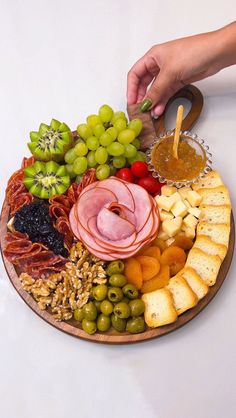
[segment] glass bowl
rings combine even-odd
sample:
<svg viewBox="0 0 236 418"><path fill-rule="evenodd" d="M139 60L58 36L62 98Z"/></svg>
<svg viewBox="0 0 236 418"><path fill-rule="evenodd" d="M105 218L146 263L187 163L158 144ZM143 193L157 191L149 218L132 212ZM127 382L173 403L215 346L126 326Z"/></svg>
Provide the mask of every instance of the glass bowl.
<svg viewBox="0 0 236 418"><path fill-rule="evenodd" d="M151 171L153 176L158 179L160 183L166 183L171 186L174 186L178 188L183 187L188 187L197 182L203 177L211 170L212 160L212 155L209 151L209 147L205 143L203 139L198 137L198 135L189 131L181 131L180 134L182 140L187 139L187 141L195 150L197 154L202 156L204 163L203 167L196 176L190 179L185 178L176 180L175 179L167 178L160 173L155 167L153 162L154 156L154 151L156 150L160 143L169 138L174 136L174 130L170 130L172 131L168 131L154 139L149 149L146 153L148 166L149 171Z"/></svg>

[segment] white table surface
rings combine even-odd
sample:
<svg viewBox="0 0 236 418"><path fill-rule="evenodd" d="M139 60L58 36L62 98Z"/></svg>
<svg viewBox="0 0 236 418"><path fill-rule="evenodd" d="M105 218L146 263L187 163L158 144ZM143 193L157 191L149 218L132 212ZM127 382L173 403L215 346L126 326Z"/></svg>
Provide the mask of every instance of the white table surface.
<svg viewBox="0 0 236 418"><path fill-rule="evenodd" d="M43 321L26 306L11 285L2 264L0 270L0 418L63 418L67 417L92 418L124 417L137 418L232 418L236 416L236 357L236 328L235 324L236 304L236 268L234 263L219 294L200 315L181 329L160 339L132 346L113 346L97 345L73 338L58 331ZM89 114L95 112L102 103L107 102L118 110L125 109L126 74L131 65L153 44L174 38L215 29L235 19L235 1L200 0L193 2L186 0L173 1L169 0L118 0L57 1L51 0L0 0L0 107L1 181L0 196L2 201L7 180L11 173L19 167L22 157L29 154L26 146L29 130L36 130L41 121L48 122L53 116L75 127ZM235 176L236 150L236 66L198 84L205 97L204 110L195 130L205 138L213 150L215 167L219 170L230 189L233 205L236 198Z"/></svg>

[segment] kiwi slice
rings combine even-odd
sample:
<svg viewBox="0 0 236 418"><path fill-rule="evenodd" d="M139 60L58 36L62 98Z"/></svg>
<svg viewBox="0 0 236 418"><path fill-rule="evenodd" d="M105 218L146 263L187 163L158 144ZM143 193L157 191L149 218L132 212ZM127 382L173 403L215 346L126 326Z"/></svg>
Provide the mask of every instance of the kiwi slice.
<svg viewBox="0 0 236 418"><path fill-rule="evenodd" d="M31 166L24 169L24 184L29 191L35 196L44 199L48 199L56 195L64 194L70 185L70 178L64 165L60 165L53 161L46 162L46 163L38 161Z"/></svg>
<svg viewBox="0 0 236 418"><path fill-rule="evenodd" d="M37 160L44 161L55 161L59 162L63 160L65 154L73 145L73 138L72 133L70 129L66 124L59 121L53 118L50 125L45 124L41 123L38 131L34 131L30 132L30 136L31 142L28 143L28 146L32 154Z"/></svg>

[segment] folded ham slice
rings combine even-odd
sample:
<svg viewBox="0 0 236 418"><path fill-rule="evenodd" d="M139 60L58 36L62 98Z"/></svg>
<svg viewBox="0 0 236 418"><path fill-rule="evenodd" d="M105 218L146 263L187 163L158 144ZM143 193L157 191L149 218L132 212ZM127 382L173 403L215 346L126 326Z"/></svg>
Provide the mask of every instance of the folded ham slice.
<svg viewBox="0 0 236 418"><path fill-rule="evenodd" d="M89 251L96 256L107 261L130 257L140 250L142 247L150 242L156 237L159 225L159 215L155 200L139 185L129 183L115 177L110 177L109 179L95 182L84 188L70 212L69 220L71 228L77 239L82 241Z"/></svg>

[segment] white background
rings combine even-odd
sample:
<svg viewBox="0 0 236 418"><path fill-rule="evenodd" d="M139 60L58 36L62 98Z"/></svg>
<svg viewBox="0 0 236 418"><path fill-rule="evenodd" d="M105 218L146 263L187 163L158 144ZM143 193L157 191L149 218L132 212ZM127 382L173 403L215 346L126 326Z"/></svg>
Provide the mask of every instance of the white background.
<svg viewBox="0 0 236 418"><path fill-rule="evenodd" d="M72 338L58 331L36 316L24 303L10 284L2 264L0 280L0 418L94 418L134 418L232 418L236 416L235 341L236 287L234 263L221 290L213 301L198 317L178 331L154 341L131 346L113 346L97 345ZM29 130L36 130L41 121L48 122L54 117L64 121L74 128L89 114L96 112L99 106L105 102L120 110L125 109L126 75L132 64L154 44L178 37L215 29L235 19L236 12L235 1L198 0L194 2L187 0L144 0L86 0L57 0L0 0L0 117L1 201L9 175L19 167L23 156L28 155L27 144ZM205 108L194 130L206 138L214 154L214 163L228 186L235 205L236 123L236 66L198 84L205 97Z"/></svg>

